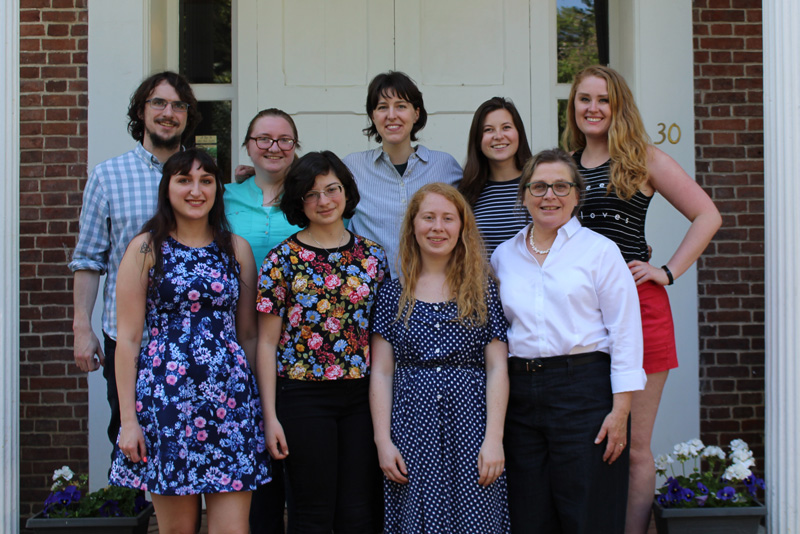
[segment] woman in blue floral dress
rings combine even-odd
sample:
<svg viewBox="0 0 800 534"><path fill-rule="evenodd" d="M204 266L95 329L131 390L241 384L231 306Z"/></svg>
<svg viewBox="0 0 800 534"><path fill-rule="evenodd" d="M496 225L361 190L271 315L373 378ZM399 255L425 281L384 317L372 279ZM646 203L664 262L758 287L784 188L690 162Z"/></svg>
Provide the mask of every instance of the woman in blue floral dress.
<svg viewBox="0 0 800 534"><path fill-rule="evenodd" d="M381 530L380 478L370 416L368 396L370 365L369 329L371 309L382 281L388 276L386 254L380 245L346 230L342 217L351 217L360 198L350 171L334 153L328 151L307 153L291 167L285 181L281 207L290 223L304 228L268 253L259 276L257 306L259 313L258 376L264 388L263 403L268 447L273 458L284 459L288 501L288 533L369 533Z"/></svg>
<svg viewBox="0 0 800 534"><path fill-rule="evenodd" d="M252 368L257 331L254 313L256 270L248 242L230 232L223 211L221 174L213 160L203 151L192 149L173 155L165 164L159 189L157 213L130 244L120 265L117 289L119 326L117 378L122 422L110 478L112 484L151 491L161 532L196 532L202 494L206 502L209 530L247 534L251 491L270 480L259 395ZM145 317L149 343L141 347Z"/></svg>
<svg viewBox="0 0 800 534"><path fill-rule="evenodd" d="M411 198L400 235L401 278L386 283L376 304L372 335L373 369L370 399L381 468L385 475L385 534L450 533L500 534L510 532L504 464L503 426L508 396L506 324L496 287L490 276L475 219L464 197L449 185L434 183L423 187Z"/></svg>

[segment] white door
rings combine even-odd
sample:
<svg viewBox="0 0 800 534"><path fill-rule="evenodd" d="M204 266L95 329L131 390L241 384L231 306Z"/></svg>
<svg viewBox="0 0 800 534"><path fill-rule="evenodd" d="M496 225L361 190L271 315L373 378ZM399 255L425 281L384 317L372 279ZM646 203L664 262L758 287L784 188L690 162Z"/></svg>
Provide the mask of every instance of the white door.
<svg viewBox="0 0 800 534"><path fill-rule="evenodd" d="M426 128L421 132L420 141L430 148L447 151L463 163L472 115L479 104L492 96L505 96L514 100L526 124L526 129L531 132L531 94L550 94L549 75L536 76L539 86L531 87L531 49L538 50L545 56L549 56L547 30L533 34L537 42L532 42L530 3L526 0L508 0L470 4L469 10L458 0L258 0L258 108L279 107L292 114L296 121L304 151L330 149L342 156L371 146L361 131L367 124L365 105L367 86L374 75L389 70L404 71L415 80L423 93L429 117ZM544 12L549 12L550 0L538 0ZM243 110L241 118L254 115L257 110Z"/></svg>

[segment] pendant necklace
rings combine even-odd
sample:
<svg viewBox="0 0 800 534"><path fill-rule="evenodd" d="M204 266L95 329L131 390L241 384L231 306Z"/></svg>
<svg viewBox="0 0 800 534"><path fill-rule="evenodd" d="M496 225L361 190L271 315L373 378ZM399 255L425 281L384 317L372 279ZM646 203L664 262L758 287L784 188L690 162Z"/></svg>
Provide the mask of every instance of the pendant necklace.
<svg viewBox="0 0 800 534"><path fill-rule="evenodd" d="M313 235L309 228L305 228L309 235L319 248L323 249L329 256L331 253L330 251L319 243ZM347 233L347 229L345 228L337 243L333 248L338 248Z"/></svg>

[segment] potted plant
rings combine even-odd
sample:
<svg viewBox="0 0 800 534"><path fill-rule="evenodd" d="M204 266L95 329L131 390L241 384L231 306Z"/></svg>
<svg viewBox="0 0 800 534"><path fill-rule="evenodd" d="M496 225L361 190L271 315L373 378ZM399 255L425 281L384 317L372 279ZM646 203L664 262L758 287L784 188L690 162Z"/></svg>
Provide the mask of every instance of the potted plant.
<svg viewBox="0 0 800 534"><path fill-rule="evenodd" d="M705 446L698 438L675 445L672 454L662 455L655 460L657 474L669 477L657 493L653 507L658 534L754 534L758 532L759 523L766 512L766 507L757 499L759 490L764 490L764 480L756 476L750 469L756 465L747 443L739 439L731 441L728 454L718 446Z"/></svg>
<svg viewBox="0 0 800 534"><path fill-rule="evenodd" d="M129 488L110 486L88 494L88 477L84 474L76 477L67 465L54 471L51 492L44 503L44 510L27 520L26 528L38 533L47 534L73 534L77 532L91 534L147 534L149 519L153 512L153 505L145 499L142 492Z"/></svg>

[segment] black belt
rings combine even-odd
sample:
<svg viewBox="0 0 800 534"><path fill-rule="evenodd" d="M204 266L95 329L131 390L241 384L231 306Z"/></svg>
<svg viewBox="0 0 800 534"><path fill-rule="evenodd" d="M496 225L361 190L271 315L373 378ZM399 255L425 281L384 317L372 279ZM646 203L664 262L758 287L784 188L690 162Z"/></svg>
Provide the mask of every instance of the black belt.
<svg viewBox="0 0 800 534"><path fill-rule="evenodd" d="M457 362L447 361L439 359L439 360L407 361L401 361L397 362L397 368L435 368L439 367L452 368L483 368L484 364L481 362Z"/></svg>
<svg viewBox="0 0 800 534"><path fill-rule="evenodd" d="M540 358L527 359L513 356L508 359L508 367L509 373L519 374L540 372L550 369L573 367L604 361L610 361L610 357L607 353L600 351L586 353Z"/></svg>

